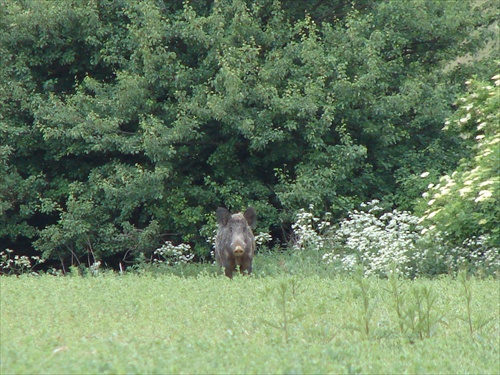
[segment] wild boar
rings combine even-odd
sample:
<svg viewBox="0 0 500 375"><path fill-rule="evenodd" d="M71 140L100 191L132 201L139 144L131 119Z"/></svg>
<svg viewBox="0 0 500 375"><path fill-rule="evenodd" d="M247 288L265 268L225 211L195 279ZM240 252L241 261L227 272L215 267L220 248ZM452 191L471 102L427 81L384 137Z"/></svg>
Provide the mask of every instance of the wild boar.
<svg viewBox="0 0 500 375"><path fill-rule="evenodd" d="M245 273L250 274L252 270L252 264L255 247L255 239L252 230L255 226L256 220L256 213L254 208L250 207L243 213L238 213L232 214L227 209L219 207L216 212L218 225L218 230L215 242L215 255L217 263L224 268L226 277L232 278L237 266L239 266L239 270L241 274Z"/></svg>

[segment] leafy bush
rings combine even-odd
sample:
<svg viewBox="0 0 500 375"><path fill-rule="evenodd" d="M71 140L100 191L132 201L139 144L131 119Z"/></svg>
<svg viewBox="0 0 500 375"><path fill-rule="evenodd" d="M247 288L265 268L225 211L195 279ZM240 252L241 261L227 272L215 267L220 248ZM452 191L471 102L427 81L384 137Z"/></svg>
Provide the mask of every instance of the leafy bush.
<svg viewBox="0 0 500 375"><path fill-rule="evenodd" d="M440 178L438 183L429 183L428 191L424 193L420 208L423 213L422 223L430 233L440 232L444 238L453 246L459 246L471 239L481 239L482 244L497 248L500 240L500 74L492 77L493 85L474 80L468 81L469 94L459 99L457 112L446 122L445 130L449 132L458 132L460 136L471 141L471 157L462 160L457 170L450 175L445 175ZM426 173L421 177L428 178Z"/></svg>

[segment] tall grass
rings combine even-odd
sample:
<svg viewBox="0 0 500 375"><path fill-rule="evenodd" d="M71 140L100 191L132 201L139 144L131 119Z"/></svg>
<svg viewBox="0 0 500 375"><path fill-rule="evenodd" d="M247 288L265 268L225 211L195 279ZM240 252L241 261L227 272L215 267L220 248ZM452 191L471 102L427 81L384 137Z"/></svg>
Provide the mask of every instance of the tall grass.
<svg viewBox="0 0 500 375"><path fill-rule="evenodd" d="M253 277L237 277L232 281L212 273L216 267L197 270L197 276L187 277L149 273L103 274L67 277L39 276L1 277L0 374L63 373L307 373L497 373L500 365L499 333L500 329L498 281L493 279L466 279L473 297L467 301L462 281L449 276L434 280L398 280L396 293L391 287L391 281L372 277L362 278L363 288L355 276L332 276L276 274L270 277L258 273ZM471 338L467 315L470 315L475 336ZM423 323L420 329L411 330L410 315L414 324ZM475 323L480 318L489 322L480 328ZM359 329L359 321L367 322L369 329ZM399 311L394 308L396 295L400 298ZM417 299L414 290L418 291L420 308L415 307ZM183 271L195 273L195 269L186 266ZM276 269L283 266L276 257Z"/></svg>

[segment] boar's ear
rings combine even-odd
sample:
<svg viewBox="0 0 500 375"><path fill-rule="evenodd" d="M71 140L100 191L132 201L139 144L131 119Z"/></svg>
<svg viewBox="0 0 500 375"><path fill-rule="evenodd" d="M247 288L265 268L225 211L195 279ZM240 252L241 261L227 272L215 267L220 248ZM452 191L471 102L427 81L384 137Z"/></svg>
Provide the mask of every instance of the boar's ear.
<svg viewBox="0 0 500 375"><path fill-rule="evenodd" d="M226 208L218 207L216 213L217 219L217 223L222 226L228 225L227 224L231 216L231 214Z"/></svg>
<svg viewBox="0 0 500 375"><path fill-rule="evenodd" d="M256 212L254 208L252 207L250 207L244 212L244 216L249 226L253 229L255 228L256 224Z"/></svg>

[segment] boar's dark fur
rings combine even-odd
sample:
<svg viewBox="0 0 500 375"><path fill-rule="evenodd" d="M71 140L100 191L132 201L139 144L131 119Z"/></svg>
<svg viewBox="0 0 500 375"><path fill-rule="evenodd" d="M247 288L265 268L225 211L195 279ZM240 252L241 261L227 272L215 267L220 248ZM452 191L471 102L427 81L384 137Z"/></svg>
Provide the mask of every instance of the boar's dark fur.
<svg viewBox="0 0 500 375"><path fill-rule="evenodd" d="M255 239L252 230L255 226L256 218L256 213L254 208L250 207L243 213L239 213L231 214L227 209L219 207L216 212L218 225L218 230L215 243L215 255L217 263L225 269L225 275L231 279L238 266L241 274L247 273L250 274L252 270L252 264L255 247Z"/></svg>

